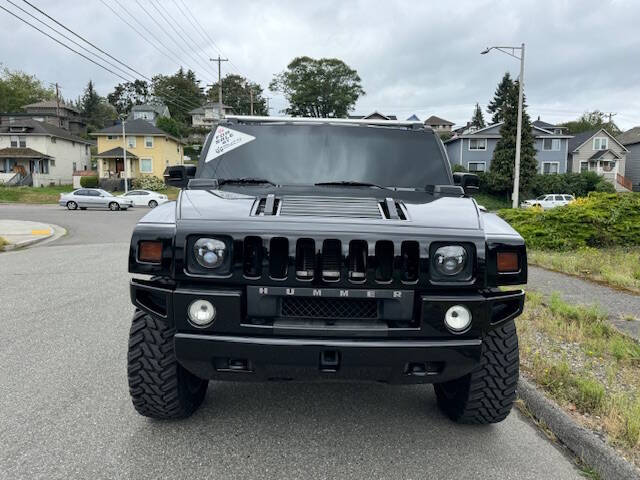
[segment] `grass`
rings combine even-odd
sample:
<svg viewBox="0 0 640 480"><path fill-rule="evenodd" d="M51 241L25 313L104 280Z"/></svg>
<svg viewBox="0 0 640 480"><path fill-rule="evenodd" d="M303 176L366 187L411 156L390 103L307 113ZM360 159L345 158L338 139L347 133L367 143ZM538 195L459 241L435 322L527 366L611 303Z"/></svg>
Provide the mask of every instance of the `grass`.
<svg viewBox="0 0 640 480"><path fill-rule="evenodd" d="M8 240L7 242L3 237L0 237L0 249L1 251L4 246L9 244Z"/></svg>
<svg viewBox="0 0 640 480"><path fill-rule="evenodd" d="M542 250L527 250L529 263L557 271L586 278L615 287L629 290L640 294L640 247L616 247L599 249L590 247L583 247L573 251L565 252Z"/></svg>
<svg viewBox="0 0 640 480"><path fill-rule="evenodd" d="M63 185L61 186L39 187L4 187L0 186L0 203L19 203L42 204L55 204L59 201L60 193L67 193L74 190L73 185ZM179 190L174 187L169 187L165 190L158 191L167 195L170 200L176 200ZM123 193L121 192L115 192L116 195Z"/></svg>
<svg viewBox="0 0 640 480"><path fill-rule="evenodd" d="M517 321L519 333L522 370L555 400L588 427L604 433L611 443L625 452L636 464L640 465L640 344L614 329L608 322L605 314L596 307L574 306L563 301L556 294L546 301L539 293L528 291L525 312Z"/></svg>
<svg viewBox="0 0 640 480"><path fill-rule="evenodd" d="M511 204L510 200L505 197L492 195L484 193L477 193L473 195L473 197L479 205L484 206L487 210L492 211L511 208Z"/></svg>

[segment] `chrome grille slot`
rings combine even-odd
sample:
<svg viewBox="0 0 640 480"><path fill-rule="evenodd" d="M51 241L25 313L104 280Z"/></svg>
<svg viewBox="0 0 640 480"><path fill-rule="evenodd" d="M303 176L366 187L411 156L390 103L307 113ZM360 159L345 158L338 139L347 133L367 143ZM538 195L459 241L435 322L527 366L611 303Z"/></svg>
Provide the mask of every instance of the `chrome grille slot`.
<svg viewBox="0 0 640 480"><path fill-rule="evenodd" d="M366 274L368 250L367 242L363 240L352 240L349 244L348 272L348 276L351 281L358 282L364 282L366 278Z"/></svg>
<svg viewBox="0 0 640 480"><path fill-rule="evenodd" d="M262 272L263 246L261 237L250 236L245 238L244 243L243 267L244 275L251 278L256 278L261 276Z"/></svg>
<svg viewBox="0 0 640 480"><path fill-rule="evenodd" d="M321 264L322 264L321 271L323 280L328 281L338 281L340 278L340 274L342 262L341 243L339 240L333 239L324 240L323 245Z"/></svg>
<svg viewBox="0 0 640 480"><path fill-rule="evenodd" d="M401 247L402 271L402 280L406 282L414 282L418 280L420 263L419 243L415 241L403 241Z"/></svg>
<svg viewBox="0 0 640 480"><path fill-rule="evenodd" d="M315 248L315 243L313 239L304 238L306 239L299 239L296 246L296 277L301 280L311 280L314 276L316 255Z"/></svg>
<svg viewBox="0 0 640 480"><path fill-rule="evenodd" d="M281 216L306 216L329 217L362 218L379 219L383 219L377 200L373 198L335 197L315 196L300 196L288 195L283 197L279 214Z"/></svg>
<svg viewBox="0 0 640 480"><path fill-rule="evenodd" d="M287 275L289 259L289 243L287 238L281 237L275 237L271 239L269 249L269 274L271 278L278 279L285 279Z"/></svg>
<svg viewBox="0 0 640 480"><path fill-rule="evenodd" d="M394 259L394 247L393 242L386 240L377 241L375 248L376 270L375 277L377 282L389 282L392 280Z"/></svg>

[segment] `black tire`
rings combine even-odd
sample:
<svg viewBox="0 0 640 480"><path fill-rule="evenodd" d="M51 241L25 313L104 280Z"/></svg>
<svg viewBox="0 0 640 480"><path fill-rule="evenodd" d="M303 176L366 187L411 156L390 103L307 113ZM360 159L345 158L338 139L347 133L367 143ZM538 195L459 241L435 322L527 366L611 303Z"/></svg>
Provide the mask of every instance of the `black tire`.
<svg viewBox="0 0 640 480"><path fill-rule="evenodd" d="M189 417L202 404L208 385L208 381L198 378L183 368L176 360L174 349L174 338L175 329L145 313L137 310L133 317L129 340L128 355L128 379L130 394L136 411L143 416L159 419L175 419Z"/></svg>
<svg viewBox="0 0 640 480"><path fill-rule="evenodd" d="M153 200L152 200L150 201L149 201L148 205L150 208L154 208L158 206L158 205L157 201Z"/></svg>
<svg viewBox="0 0 640 480"><path fill-rule="evenodd" d="M516 391L519 373L519 351L515 323L511 321L485 335L483 343L481 362L471 374L456 380L440 384L435 384L434 387L440 409L453 420L459 423L472 424L487 424L500 422L506 418L510 412L516 397Z"/></svg>
<svg viewBox="0 0 640 480"><path fill-rule="evenodd" d="M120 210L120 207L118 203L116 202L111 202L108 204L108 208L112 211L116 211Z"/></svg>
<svg viewBox="0 0 640 480"><path fill-rule="evenodd" d="M67 209L70 210L76 210L78 207L77 203L73 201L68 201L66 205Z"/></svg>

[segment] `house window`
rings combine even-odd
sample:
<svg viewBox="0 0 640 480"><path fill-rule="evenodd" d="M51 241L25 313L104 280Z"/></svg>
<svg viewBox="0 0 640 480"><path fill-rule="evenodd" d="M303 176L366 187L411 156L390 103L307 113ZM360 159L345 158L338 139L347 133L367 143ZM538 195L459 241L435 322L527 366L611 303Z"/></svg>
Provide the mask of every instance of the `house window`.
<svg viewBox="0 0 640 480"><path fill-rule="evenodd" d="M486 162L469 162L468 165L468 171L471 172L482 172L486 171Z"/></svg>
<svg viewBox="0 0 640 480"><path fill-rule="evenodd" d="M602 165L603 171L608 172L609 172L613 171L615 163L615 161L602 161Z"/></svg>
<svg viewBox="0 0 640 480"><path fill-rule="evenodd" d="M24 148L25 148L27 143L26 142L26 136L20 136L19 139L19 147Z"/></svg>
<svg viewBox="0 0 640 480"><path fill-rule="evenodd" d="M548 151L559 151L561 143L559 139L548 138L544 138L543 141L543 150Z"/></svg>
<svg viewBox="0 0 640 480"><path fill-rule="evenodd" d="M559 173L559 162L543 162L543 173L546 174L555 174Z"/></svg>
<svg viewBox="0 0 640 480"><path fill-rule="evenodd" d="M11 136L10 139L10 146L16 148L14 147L18 147L18 136Z"/></svg>
<svg viewBox="0 0 640 480"><path fill-rule="evenodd" d="M607 150L608 148L608 138L606 137L595 137L593 141L593 149L596 150Z"/></svg>
<svg viewBox="0 0 640 480"><path fill-rule="evenodd" d="M73 162L72 166L72 170L73 172L77 171L77 163L75 162Z"/></svg>
<svg viewBox="0 0 640 480"><path fill-rule="evenodd" d="M51 167L55 167L55 159L51 159L50 158L49 163Z"/></svg>
<svg viewBox="0 0 640 480"><path fill-rule="evenodd" d="M40 163L40 173L45 174L49 174L49 163L47 159L43 159Z"/></svg>
<svg viewBox="0 0 640 480"><path fill-rule="evenodd" d="M145 148L153 148L153 137L151 136L146 136L145 139Z"/></svg>
<svg viewBox="0 0 640 480"><path fill-rule="evenodd" d="M485 151L487 147L487 139L483 138L484 139L469 139L469 151Z"/></svg>
<svg viewBox="0 0 640 480"><path fill-rule="evenodd" d="M112 135L108 135L107 138L108 140L112 140L118 137Z"/></svg>
<svg viewBox="0 0 640 480"><path fill-rule="evenodd" d="M152 159L150 158L141 158L140 161L140 172L143 173L151 173L153 172L153 168Z"/></svg>
<svg viewBox="0 0 640 480"><path fill-rule="evenodd" d="M89 154L89 146L87 145L85 145L85 154Z"/></svg>
<svg viewBox="0 0 640 480"><path fill-rule="evenodd" d="M587 161L584 161L580 162L580 171L581 173L590 171L589 170L589 165Z"/></svg>
<svg viewBox="0 0 640 480"><path fill-rule="evenodd" d="M127 139L127 146L130 148L135 148L136 146L136 137L134 136L128 136Z"/></svg>

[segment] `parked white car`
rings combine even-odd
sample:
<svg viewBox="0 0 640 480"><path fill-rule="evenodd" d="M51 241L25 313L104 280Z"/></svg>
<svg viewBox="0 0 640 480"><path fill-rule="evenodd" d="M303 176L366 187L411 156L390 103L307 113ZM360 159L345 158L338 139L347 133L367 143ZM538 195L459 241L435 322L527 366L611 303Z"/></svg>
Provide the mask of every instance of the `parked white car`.
<svg viewBox="0 0 640 480"><path fill-rule="evenodd" d="M113 211L124 210L133 206L133 202L129 199L115 196L105 190L94 188L81 188L70 193L60 194L59 205L64 206L70 210L93 208L107 208Z"/></svg>
<svg viewBox="0 0 640 480"><path fill-rule="evenodd" d="M526 200L521 203L521 208L528 208L536 206L544 209L548 209L566 205L575 200L575 198L573 195L565 194L547 194L539 196L535 199Z"/></svg>
<svg viewBox="0 0 640 480"><path fill-rule="evenodd" d="M132 200L134 206L147 206L151 208L154 208L159 205L168 201L168 197L166 195L158 193L153 191L145 190L132 190L127 193L120 196L120 198L124 198Z"/></svg>

